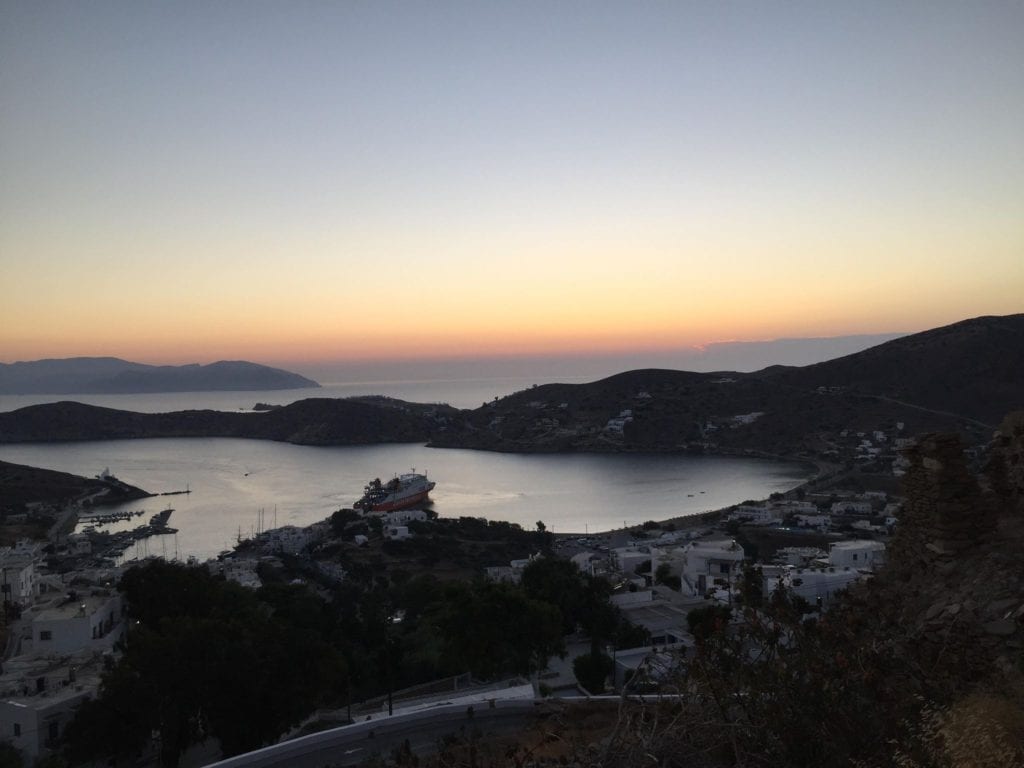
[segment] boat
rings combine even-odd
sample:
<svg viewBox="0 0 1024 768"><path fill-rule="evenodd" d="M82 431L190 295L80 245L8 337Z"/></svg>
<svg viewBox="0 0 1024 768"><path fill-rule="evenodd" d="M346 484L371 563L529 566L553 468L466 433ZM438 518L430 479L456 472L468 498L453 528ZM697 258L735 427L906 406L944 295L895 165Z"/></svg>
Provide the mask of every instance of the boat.
<svg viewBox="0 0 1024 768"><path fill-rule="evenodd" d="M381 512L407 508L419 503L426 499L430 491L435 487L435 483L429 480L425 474L419 474L414 471L397 476L384 484L378 477L365 486L363 497L353 506L364 511Z"/></svg>
<svg viewBox="0 0 1024 768"><path fill-rule="evenodd" d="M174 509L168 508L161 511L151 517L149 525L155 527L165 527L167 522Z"/></svg>

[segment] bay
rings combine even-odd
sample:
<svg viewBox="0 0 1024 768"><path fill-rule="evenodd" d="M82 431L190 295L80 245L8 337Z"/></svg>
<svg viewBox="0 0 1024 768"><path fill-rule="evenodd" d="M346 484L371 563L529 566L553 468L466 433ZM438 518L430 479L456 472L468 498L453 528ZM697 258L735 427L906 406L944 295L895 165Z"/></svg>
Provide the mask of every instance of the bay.
<svg viewBox="0 0 1024 768"><path fill-rule="evenodd" d="M358 500L367 481L375 477L386 479L411 469L427 473L438 484L431 495L435 512L444 517L472 516L514 522L531 529L539 519L553 532L598 532L626 525L704 512L791 488L807 479L809 469L799 464L756 459L655 454L586 454L526 455L429 448L415 443L351 447L312 447L265 441L222 438L180 438L91 442L0 445L0 459L92 477L107 467L120 479L154 493L189 489L192 493L141 500L110 509L146 509L143 519L169 505L175 509L168 524L179 530L175 536L151 537L125 556L211 557L262 527L309 525ZM138 518L119 527L139 525Z"/></svg>

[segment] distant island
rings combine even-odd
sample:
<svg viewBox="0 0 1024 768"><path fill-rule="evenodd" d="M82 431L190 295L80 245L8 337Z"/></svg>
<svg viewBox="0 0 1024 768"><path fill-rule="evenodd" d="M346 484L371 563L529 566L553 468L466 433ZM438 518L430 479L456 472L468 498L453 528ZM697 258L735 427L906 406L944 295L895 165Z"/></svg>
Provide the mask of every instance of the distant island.
<svg viewBox="0 0 1024 768"><path fill-rule="evenodd" d="M112 357L76 357L0 364L0 394L36 395L45 394L123 394L210 391L250 391L319 388L319 383L295 373L246 361L220 361L206 365L156 366L132 362Z"/></svg>

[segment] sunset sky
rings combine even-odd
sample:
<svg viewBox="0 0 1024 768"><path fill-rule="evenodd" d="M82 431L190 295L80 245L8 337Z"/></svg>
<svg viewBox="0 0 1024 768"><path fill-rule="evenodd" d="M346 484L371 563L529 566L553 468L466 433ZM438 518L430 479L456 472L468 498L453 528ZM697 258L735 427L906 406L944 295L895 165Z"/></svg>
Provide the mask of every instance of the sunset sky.
<svg viewBox="0 0 1024 768"><path fill-rule="evenodd" d="M720 341L916 331L970 317L1024 311L1024 3L1014 2L329 2L5 2L0 7L0 362L80 355L113 355L155 364L242 358L285 365L312 361L652 351Z"/></svg>

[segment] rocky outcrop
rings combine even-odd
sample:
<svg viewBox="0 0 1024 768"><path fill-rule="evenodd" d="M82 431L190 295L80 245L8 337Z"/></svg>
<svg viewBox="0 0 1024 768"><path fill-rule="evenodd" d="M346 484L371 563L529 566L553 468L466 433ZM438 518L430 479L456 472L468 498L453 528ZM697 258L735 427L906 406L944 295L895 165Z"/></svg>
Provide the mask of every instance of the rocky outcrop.
<svg viewBox="0 0 1024 768"><path fill-rule="evenodd" d="M995 527L996 511L995 498L983 492L978 480L968 469L960 438L954 435L930 434L923 436L903 453L911 463L904 479L905 500L892 549L896 566L908 572L953 566L958 557L982 544Z"/></svg>
<svg viewBox="0 0 1024 768"><path fill-rule="evenodd" d="M986 466L986 473L990 488L1007 509L1019 515L1024 515L1024 410L1009 414L1003 421L994 438L989 460Z"/></svg>
<svg viewBox="0 0 1024 768"><path fill-rule="evenodd" d="M891 544L889 565L870 588L875 597L868 610L891 614L891 631L905 634L916 665L931 677L930 685L955 699L972 685L1000 686L999 681L1021 678L1019 666L1024 646L1024 518L1021 514L1021 457L1024 445L1024 413L1008 416L996 436L983 474L976 476L970 472L959 438L949 435L927 434L905 453L912 464L904 479L905 499L896 534Z"/></svg>

